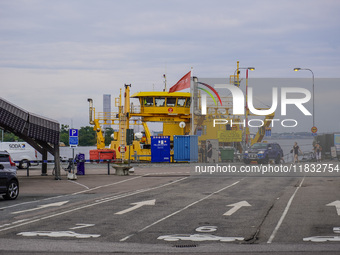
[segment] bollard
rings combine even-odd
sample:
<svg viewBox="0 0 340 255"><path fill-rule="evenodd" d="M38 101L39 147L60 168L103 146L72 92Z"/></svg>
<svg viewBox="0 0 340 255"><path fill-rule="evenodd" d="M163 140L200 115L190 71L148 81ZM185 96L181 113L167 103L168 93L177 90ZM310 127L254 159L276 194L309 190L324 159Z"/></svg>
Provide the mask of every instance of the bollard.
<svg viewBox="0 0 340 255"><path fill-rule="evenodd" d="M29 177L29 165L31 164L27 163L27 177Z"/></svg>
<svg viewBox="0 0 340 255"><path fill-rule="evenodd" d="M110 160L108 160L108 175L110 175Z"/></svg>

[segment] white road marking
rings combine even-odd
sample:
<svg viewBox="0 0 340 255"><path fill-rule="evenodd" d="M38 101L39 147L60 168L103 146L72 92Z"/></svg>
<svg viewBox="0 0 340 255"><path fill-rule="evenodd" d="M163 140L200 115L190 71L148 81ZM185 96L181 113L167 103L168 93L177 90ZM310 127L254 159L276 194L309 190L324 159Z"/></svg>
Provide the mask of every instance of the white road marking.
<svg viewBox="0 0 340 255"><path fill-rule="evenodd" d="M195 231L200 232L212 232L217 231L217 226L202 226L197 228L196 227Z"/></svg>
<svg viewBox="0 0 340 255"><path fill-rule="evenodd" d="M234 207L232 208L222 215L226 216L230 216L239 210L241 207L246 206L248 207L251 206L247 201L242 201L232 204L226 206L230 206Z"/></svg>
<svg viewBox="0 0 340 255"><path fill-rule="evenodd" d="M50 237L66 237L85 238L96 238L101 236L98 234L82 234L71 231L35 231L31 232L23 232L16 234L19 235L27 237L41 236Z"/></svg>
<svg viewBox="0 0 340 255"><path fill-rule="evenodd" d="M160 236L157 238L158 240L171 241L177 241L181 240L192 241L213 241L228 242L232 242L238 240L238 241L242 241L245 239L242 237L222 237L209 234L176 234L174 235L168 235Z"/></svg>
<svg viewBox="0 0 340 255"><path fill-rule="evenodd" d="M68 229L74 230L75 229L79 229L89 227L95 226L95 224L75 224L79 226L71 228Z"/></svg>
<svg viewBox="0 0 340 255"><path fill-rule="evenodd" d="M219 193L228 188L232 187L240 182L241 181L237 181L232 184L227 186L200 199L188 205L183 208L160 219L145 227L138 231L138 233L139 233L161 222L177 214L182 212L187 209L209 198L214 195ZM120 240L121 241L125 241L134 235L135 234L132 234Z"/></svg>
<svg viewBox="0 0 340 255"><path fill-rule="evenodd" d="M332 241L330 242L338 241L339 243L340 239L340 236L315 236L311 237L303 238L303 241L320 242Z"/></svg>
<svg viewBox="0 0 340 255"><path fill-rule="evenodd" d="M73 193L70 195L75 195L84 193L95 190L108 187L111 186L112 186L126 182L137 179L142 177L144 176L139 176L135 177L127 179L113 183L108 184L99 186L92 188L91 188L88 190L81 191Z"/></svg>
<svg viewBox="0 0 340 255"><path fill-rule="evenodd" d="M305 178L306 177L304 177L289 200L287 204L283 213L270 237L267 242L267 243L271 244L276 235L283 221L287 214L293 200L296 194L301 187L303 182L304 182Z"/></svg>
<svg viewBox="0 0 340 255"><path fill-rule="evenodd" d="M338 200L335 201L326 205L327 206L335 206L337 213L338 216L340 216L340 201Z"/></svg>
<svg viewBox="0 0 340 255"><path fill-rule="evenodd" d="M131 203L131 205L135 205L134 206L121 211L114 214L116 214L121 215L132 211L137 209L143 206L148 205L155 205L156 200L154 198L153 200L143 201L141 202Z"/></svg>
<svg viewBox="0 0 340 255"><path fill-rule="evenodd" d="M49 219L52 218L70 213L83 209L88 208L99 205L100 204L127 197L135 195L149 191L154 190L168 186L184 180L188 178L189 177L185 177L174 181L169 183L163 184L162 185L146 189L138 190L137 191L117 196L116 197L114 196L109 199L101 201L95 202L94 203L81 206L65 211L49 215L39 218L35 218L35 217L26 222L24 222L20 224L11 226L1 229L0 228L0 232L1 232L15 228L33 223L43 220Z"/></svg>
<svg viewBox="0 0 340 255"><path fill-rule="evenodd" d="M333 227L333 232L336 233L340 233L340 227Z"/></svg>
<svg viewBox="0 0 340 255"><path fill-rule="evenodd" d="M121 239L120 242L122 242L128 239L134 235L135 234L130 234L132 235L126 236L126 237Z"/></svg>
<svg viewBox="0 0 340 255"><path fill-rule="evenodd" d="M129 181L137 179L142 177L144 176L139 176L135 177L120 181L104 185L99 186L85 190L77 192L70 194L62 195L46 198L43 199L26 202L13 205L4 207L1 207L0 210L2 210L19 206L27 204L36 203L43 201L51 200L59 198L62 198L75 195L84 193L92 191L98 189L116 185L119 184Z"/></svg>
<svg viewBox="0 0 340 255"><path fill-rule="evenodd" d="M90 188L85 185L78 182L72 180L68 180L68 181L79 185L89 190Z"/></svg>
<svg viewBox="0 0 340 255"><path fill-rule="evenodd" d="M34 211L47 208L50 207L58 207L63 205L69 202L70 201L60 201L62 202L50 203L52 204L39 205L38 207L30 209L20 211L12 212L12 214L17 214L27 212Z"/></svg>
<svg viewBox="0 0 340 255"><path fill-rule="evenodd" d="M303 238L303 241L319 242L323 242L332 241L332 242L336 241L340 241L340 236L312 236L314 237L309 237ZM340 233L340 227L333 227L333 232L336 233Z"/></svg>

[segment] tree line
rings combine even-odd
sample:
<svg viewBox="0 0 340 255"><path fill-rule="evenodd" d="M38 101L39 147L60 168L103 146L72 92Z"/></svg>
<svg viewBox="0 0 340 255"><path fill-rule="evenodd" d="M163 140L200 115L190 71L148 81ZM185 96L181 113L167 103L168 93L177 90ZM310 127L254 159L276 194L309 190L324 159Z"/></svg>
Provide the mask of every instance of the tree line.
<svg viewBox="0 0 340 255"><path fill-rule="evenodd" d="M96 146L96 131L90 126L84 126L86 127L82 127L78 130L78 134L79 146ZM65 144L65 146L69 146L69 129L70 129L69 125L65 125L63 124L61 125L60 134L60 142L61 144ZM3 142L23 142L23 140L16 136L12 133L5 131L4 130L3 137ZM107 147L110 143L112 141L111 136L114 132L115 131L111 128L106 128L104 132L105 136L105 144Z"/></svg>

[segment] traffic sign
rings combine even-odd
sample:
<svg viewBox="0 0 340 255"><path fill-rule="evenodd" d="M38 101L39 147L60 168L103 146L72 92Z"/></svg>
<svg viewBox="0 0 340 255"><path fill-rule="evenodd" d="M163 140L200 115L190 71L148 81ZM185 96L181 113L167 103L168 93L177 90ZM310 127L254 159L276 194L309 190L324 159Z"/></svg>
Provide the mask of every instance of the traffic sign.
<svg viewBox="0 0 340 255"><path fill-rule="evenodd" d="M313 133L317 133L317 129L318 130L316 126L313 126L311 129L312 134Z"/></svg>
<svg viewBox="0 0 340 255"><path fill-rule="evenodd" d="M69 137L78 137L78 129L69 129Z"/></svg>
<svg viewBox="0 0 340 255"><path fill-rule="evenodd" d="M69 144L71 147L78 146L79 141L78 140L78 129L70 129L69 132Z"/></svg>

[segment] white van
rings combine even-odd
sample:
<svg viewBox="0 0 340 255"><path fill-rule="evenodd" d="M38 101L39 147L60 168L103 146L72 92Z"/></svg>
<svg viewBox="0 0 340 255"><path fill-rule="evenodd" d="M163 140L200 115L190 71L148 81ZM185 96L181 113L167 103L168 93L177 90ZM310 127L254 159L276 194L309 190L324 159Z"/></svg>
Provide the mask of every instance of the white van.
<svg viewBox="0 0 340 255"><path fill-rule="evenodd" d="M19 162L17 165L19 169L27 168L27 161L41 160L41 155L31 146L26 142L0 142L0 151L7 151L10 155L13 160L13 161L17 161ZM39 156L40 159L38 159L38 154ZM34 163L37 164L39 163Z"/></svg>

